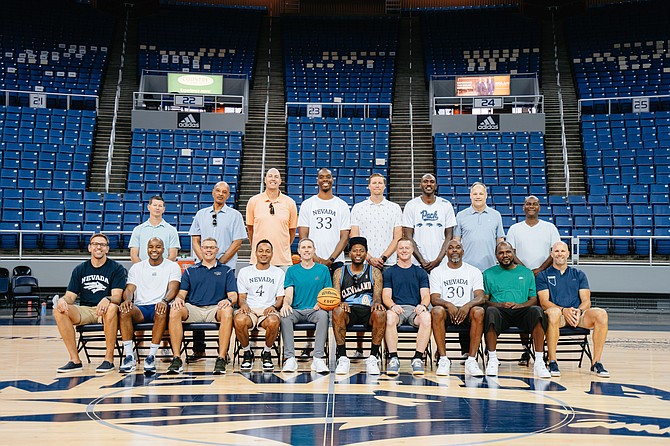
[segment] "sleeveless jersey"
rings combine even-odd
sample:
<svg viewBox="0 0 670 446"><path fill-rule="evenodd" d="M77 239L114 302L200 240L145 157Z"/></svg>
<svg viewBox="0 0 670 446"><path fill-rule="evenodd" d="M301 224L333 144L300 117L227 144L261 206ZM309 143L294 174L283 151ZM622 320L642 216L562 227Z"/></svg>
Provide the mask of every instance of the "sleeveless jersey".
<svg viewBox="0 0 670 446"><path fill-rule="evenodd" d="M348 304L371 306L373 298L373 292L374 282L371 265L366 264L364 270L360 275L356 275L351 272L349 264L343 267L343 272L340 279L341 299Z"/></svg>

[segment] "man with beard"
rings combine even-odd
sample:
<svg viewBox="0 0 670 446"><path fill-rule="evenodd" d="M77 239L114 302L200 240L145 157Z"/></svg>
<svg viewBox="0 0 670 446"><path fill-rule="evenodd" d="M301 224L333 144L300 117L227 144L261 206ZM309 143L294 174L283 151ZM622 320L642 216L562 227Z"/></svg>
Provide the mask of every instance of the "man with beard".
<svg viewBox="0 0 670 446"><path fill-rule="evenodd" d="M490 376L497 376L499 364L496 353L497 339L501 332L514 325L527 333L531 333L535 350L535 359L534 372L537 377L544 378L552 377L545 365L543 358L544 340L546 321L541 307L537 306L537 296L534 275L529 269L514 262L514 254L512 246L507 242L502 242L497 245L496 254L499 264L488 269L483 274L485 295L487 302L485 325L485 338L489 353L489 357L485 373Z"/></svg>
<svg viewBox="0 0 670 446"><path fill-rule="evenodd" d="M403 236L413 241L415 248L414 253L415 261L429 273L442 262L446 254L446 244L452 239L453 229L456 224L453 206L448 200L436 196L436 178L431 174L425 174L421 180L422 195L409 201L405 206L403 214Z"/></svg>
<svg viewBox="0 0 670 446"><path fill-rule="evenodd" d="M477 362L476 356L482 335L485 311L482 306L485 302L483 280L482 273L475 267L463 261L464 250L460 241L454 239L448 242L447 253L448 262L437 267L430 275L431 302L433 306L431 313L433 324L433 332L439 356L437 372L438 376L449 375L450 361L446 354L446 329L449 325L469 327L469 348L468 357L465 362L465 374L473 376L480 376L484 375Z"/></svg>

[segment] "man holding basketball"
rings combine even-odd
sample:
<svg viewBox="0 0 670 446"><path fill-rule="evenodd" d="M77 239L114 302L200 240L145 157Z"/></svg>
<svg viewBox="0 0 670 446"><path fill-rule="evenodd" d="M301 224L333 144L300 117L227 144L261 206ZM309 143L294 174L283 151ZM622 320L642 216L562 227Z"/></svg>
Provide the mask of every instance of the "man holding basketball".
<svg viewBox="0 0 670 446"><path fill-rule="evenodd" d="M380 349L384 336L386 321L386 311L382 303L382 295L383 277L379 269L373 267L365 261L367 254L367 240L363 237L352 237L349 242L351 265L346 265L335 271L333 278L334 286L341 294L342 302L332 312L332 323L337 346L336 354L337 358L336 374L345 374L349 372L350 362L346 352L346 328L359 324L371 327L372 335L371 353L366 361L366 370L369 375L380 375L379 364Z"/></svg>
<svg viewBox="0 0 670 446"><path fill-rule="evenodd" d="M290 266L286 272L284 284L285 294L280 313L281 317L281 330L283 334L285 363L282 372L297 372L298 366L295 356L293 327L296 322L311 322L316 324L314 352L311 369L319 373L325 373L329 371L328 367L323 359L328 329L328 313L317 306L317 294L324 288L331 287L332 283L328 267L314 261L315 248L312 239L301 239L298 245L298 250L301 259L300 263Z"/></svg>

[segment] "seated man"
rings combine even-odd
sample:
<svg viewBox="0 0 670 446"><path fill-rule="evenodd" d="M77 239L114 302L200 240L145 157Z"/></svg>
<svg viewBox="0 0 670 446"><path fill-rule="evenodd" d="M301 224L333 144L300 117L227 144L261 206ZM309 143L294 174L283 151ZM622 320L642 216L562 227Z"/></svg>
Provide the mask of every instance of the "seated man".
<svg viewBox="0 0 670 446"><path fill-rule="evenodd" d="M380 349L384 336L386 321L386 311L381 299L383 284L383 277L381 271L366 263L367 251L367 240L363 237L352 237L349 242L351 266L345 265L335 271L333 278L333 285L341 294L342 301L339 306L332 310L332 325L337 346L336 351L337 362L336 374L349 374L350 362L346 352L346 331L348 327L359 324L371 326L372 336L371 355L365 360L367 373L373 375L380 375L379 363Z"/></svg>
<svg viewBox="0 0 670 446"><path fill-rule="evenodd" d="M499 264L485 270L483 274L485 296L488 304L486 309L485 326L485 338L489 353L486 375L497 376L499 364L496 353L497 339L502 332L511 326L515 326L526 332L531 333L535 349L535 358L534 371L535 375L541 378L550 378L551 376L544 363L543 356L545 325L544 315L541 307L537 306L535 278L531 270L514 262L514 251L510 243L502 241L496 246L496 254Z"/></svg>
<svg viewBox="0 0 670 446"><path fill-rule="evenodd" d="M439 356L438 367L436 373L439 377L449 375L450 361L446 354L446 329L449 325L469 327L469 348L468 357L465 362L465 374L472 376L480 376L484 375L477 362L476 356L482 336L485 311L482 306L485 302L483 280L482 274L479 269L463 261L464 250L460 240L452 239L447 245L447 256L448 262L437 267L430 275L431 300L433 307L431 313L433 324L433 332Z"/></svg>
<svg viewBox="0 0 670 446"><path fill-rule="evenodd" d="M249 371L253 368L254 355L249 342L249 331L260 327L265 330L265 345L261 355L262 367L264 371L272 371L274 367L272 360L271 349L279 334L280 320L278 310L283 302L285 274L283 270L270 264L273 254L273 247L269 240L263 239L256 244L255 255L257 263L241 269L238 275L237 283L238 289L238 309L235 313L234 322L236 337L239 342L243 352L243 360L241 364L241 370Z"/></svg>
<svg viewBox="0 0 670 446"><path fill-rule="evenodd" d="M179 292L173 301L169 316L169 330L171 343L173 351L173 359L167 371L168 374L177 374L183 372L183 362L181 358L181 348L183 337L183 327L182 322L192 323L197 322L219 322L219 351L212 374L226 374L226 358L232 332L233 306L237 301L237 289L234 271L217 260L218 245L215 238L209 237L201 241L202 261L187 269L182 276Z"/></svg>
<svg viewBox="0 0 670 446"><path fill-rule="evenodd" d="M181 269L177 263L163 257L164 251L164 245L162 239L155 237L149 240L147 246L148 258L132 265L129 271L127 283L123 296L124 301L120 304L120 328L124 351L124 358L119 371L123 373L129 373L136 370L136 362L133 352L133 342L134 324L145 322L153 322L152 337L149 353L144 359L144 372L156 372L155 357L167 324L168 303L177 295L181 278Z"/></svg>
<svg viewBox="0 0 670 446"><path fill-rule="evenodd" d="M546 336L549 364L548 368L552 376L561 376L556 359L556 352L560 329L567 324L572 327L579 327L593 330L593 340L594 352L592 360L591 372L601 377L611 376L601 363L602 353L608 330L608 314L604 309L591 307L590 291L588 281L584 272L568 266L567 261L570 254L567 244L561 241L554 244L551 251L552 265L536 276L536 283L538 298L547 316L548 322Z"/></svg>
<svg viewBox="0 0 670 446"><path fill-rule="evenodd" d="M321 373L325 373L329 371L324 359L325 344L328 336L328 313L320 308L317 303L317 295L323 288L332 287L331 275L328 267L314 261L315 248L312 239L301 239L298 245L298 251L301 259L300 263L290 266L286 272L284 284L284 300L280 311L281 317L281 328L283 339L283 346L285 361L282 371L288 373L297 371L298 365L295 357L294 342L294 324L301 322L311 322L316 324L314 349L311 370Z"/></svg>
<svg viewBox="0 0 670 446"><path fill-rule="evenodd" d="M54 315L59 331L70 357L70 361L56 371L62 373L81 369L82 365L77 349L74 326L91 324L103 322L106 348L104 361L97 367L96 372L105 373L114 370L114 351L116 344L118 325L118 307L126 281L126 271L122 265L107 257L109 250L109 241L106 235L99 233L91 236L88 250L91 254L91 258L77 266L73 271L65 294L57 301ZM80 299L80 305L73 305L78 295Z"/></svg>
<svg viewBox="0 0 670 446"><path fill-rule="evenodd" d="M430 338L431 328L431 319L428 307L430 300L430 296L428 275L423 268L412 264L413 250L413 244L409 238L401 238L397 245L397 264L383 272L383 282L382 301L387 309L386 318L385 339L389 354L387 373L391 377L399 374L400 364L397 352L398 334L397 327L403 324L409 324L418 329L415 354L411 362L412 373L417 375L424 374L423 358Z"/></svg>

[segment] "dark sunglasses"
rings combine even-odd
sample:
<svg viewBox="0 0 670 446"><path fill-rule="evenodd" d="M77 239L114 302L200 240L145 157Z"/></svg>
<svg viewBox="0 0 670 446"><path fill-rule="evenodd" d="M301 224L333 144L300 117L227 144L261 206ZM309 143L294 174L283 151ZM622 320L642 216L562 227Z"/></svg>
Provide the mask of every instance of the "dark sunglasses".
<svg viewBox="0 0 670 446"><path fill-rule="evenodd" d="M216 227L218 222L217 219L217 214L215 213L213 214L212 215L212 224L215 228Z"/></svg>
<svg viewBox="0 0 670 446"><path fill-rule="evenodd" d="M270 215L275 215L275 210L273 205L270 201L269 206Z"/></svg>

